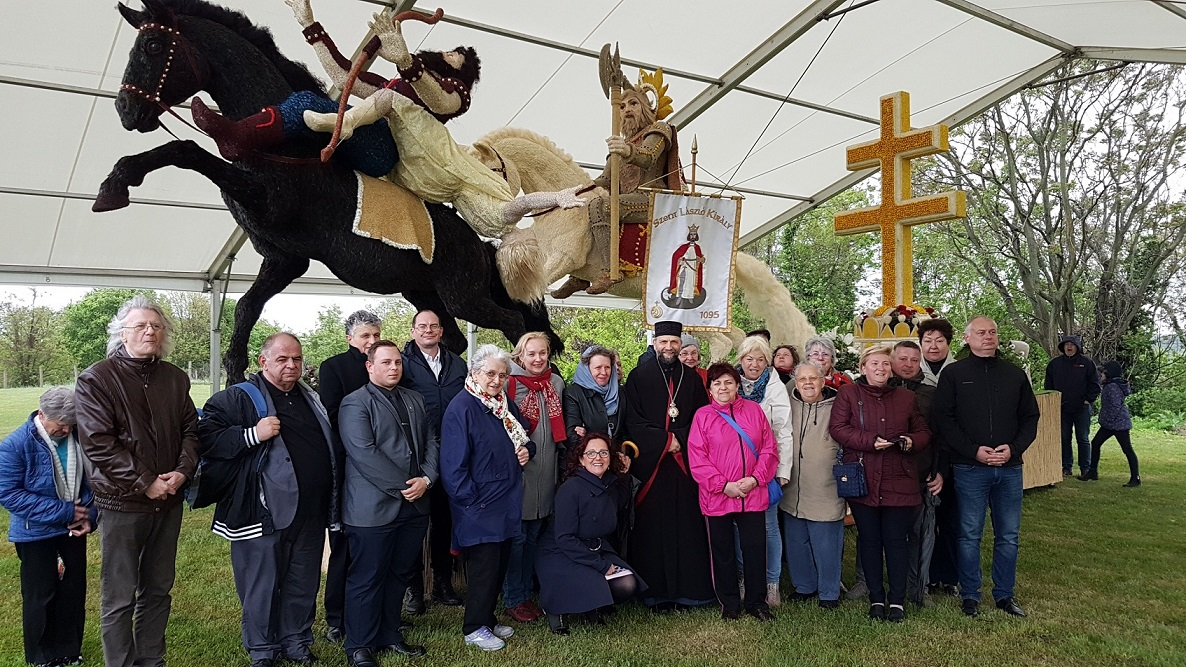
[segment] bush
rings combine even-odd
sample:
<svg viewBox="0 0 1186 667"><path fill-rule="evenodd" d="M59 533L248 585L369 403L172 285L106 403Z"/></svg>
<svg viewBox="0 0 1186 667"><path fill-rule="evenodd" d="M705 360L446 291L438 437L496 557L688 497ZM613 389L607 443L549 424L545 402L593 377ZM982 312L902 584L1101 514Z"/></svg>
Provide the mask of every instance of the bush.
<svg viewBox="0 0 1186 667"><path fill-rule="evenodd" d="M1186 413L1186 388L1180 387L1153 387L1136 392L1126 400L1132 416L1150 418L1160 414L1181 414Z"/></svg>

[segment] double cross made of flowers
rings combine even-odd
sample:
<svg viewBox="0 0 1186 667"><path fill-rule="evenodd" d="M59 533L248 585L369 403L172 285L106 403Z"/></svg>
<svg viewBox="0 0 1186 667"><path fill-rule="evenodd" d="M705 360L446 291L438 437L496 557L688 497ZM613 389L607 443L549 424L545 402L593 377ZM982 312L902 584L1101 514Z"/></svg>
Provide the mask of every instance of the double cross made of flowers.
<svg viewBox="0 0 1186 667"><path fill-rule="evenodd" d="M836 214L833 222L836 235L849 235L877 231L881 233L883 310L889 310L900 304L913 304L912 236L910 228L915 225L959 218L966 216L965 193L959 190L919 197L912 197L911 174L911 159L948 151L948 128L943 123L911 131L908 92L897 92L880 98L880 137L876 140L847 147L847 168L852 171L881 167L881 201L879 205Z"/></svg>

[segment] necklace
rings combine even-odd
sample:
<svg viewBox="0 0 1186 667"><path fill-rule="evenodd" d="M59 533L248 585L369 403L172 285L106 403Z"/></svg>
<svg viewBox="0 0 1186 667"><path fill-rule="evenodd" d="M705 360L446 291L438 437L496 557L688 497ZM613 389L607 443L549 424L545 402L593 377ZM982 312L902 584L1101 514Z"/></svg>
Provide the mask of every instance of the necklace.
<svg viewBox="0 0 1186 667"><path fill-rule="evenodd" d="M678 392L682 384L684 374L680 368L676 365L676 370L681 370L679 381L672 389L672 382L669 378L665 385L668 391L669 401L667 412L668 417L672 420L678 418L680 412L674 401L674 397ZM661 375L665 375L662 364L656 354L656 362L660 365ZM682 362L675 363L682 365Z"/></svg>

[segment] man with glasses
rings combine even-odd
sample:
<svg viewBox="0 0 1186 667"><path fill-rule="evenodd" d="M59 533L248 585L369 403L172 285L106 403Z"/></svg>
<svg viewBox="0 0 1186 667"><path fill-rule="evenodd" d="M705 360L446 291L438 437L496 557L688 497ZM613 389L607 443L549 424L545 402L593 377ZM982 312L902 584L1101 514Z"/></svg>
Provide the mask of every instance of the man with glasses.
<svg viewBox="0 0 1186 667"><path fill-rule="evenodd" d="M107 356L79 375L76 388L77 426L87 473L99 511L101 558L101 635L105 664L112 667L164 666L165 632L171 608L171 591L175 578L176 552L182 517L182 490L197 466L197 414L189 394L190 380L184 371L162 360L172 350L172 324L158 305L141 294L123 303L108 326Z"/></svg>
<svg viewBox="0 0 1186 667"><path fill-rule="evenodd" d="M998 608L1013 616L1026 616L1014 597L1023 493L1022 455L1036 437L1039 415L1038 405L1028 378L1023 370L996 355L999 344L996 322L982 315L968 322L964 338L971 355L948 366L940 376L933 402L933 419L950 457L958 505L958 546L957 561L963 612L971 617L978 616L981 580L981 547L986 511L991 512L994 536L992 569L993 598Z"/></svg>
<svg viewBox="0 0 1186 667"><path fill-rule="evenodd" d="M429 424L434 434L439 433L445 410L454 397L463 389L467 372L464 360L440 344L443 332L438 314L430 310L421 310L415 314L410 332L412 338L403 348L403 374L399 385L416 392L423 398ZM435 485L429 491L431 516L429 536L430 560L433 576L432 600L443 605L458 606L464 603L455 591L452 583L454 567L451 545L452 515L444 485ZM408 613L424 614L424 580L422 576L413 576L405 601ZM423 572L422 551L418 557L417 573Z"/></svg>
<svg viewBox="0 0 1186 667"><path fill-rule="evenodd" d="M368 382L366 355L370 347L381 338L381 319L368 310L359 310L348 316L344 322L347 350L324 361L319 368L317 392L326 410L331 428L337 434L337 417L340 404L345 396L362 387ZM326 587L324 596L325 618L328 627L327 639L338 643L344 639L344 614L346 579L349 557L347 541L341 531L332 531L329 537L330 557L326 575ZM340 461L343 453L339 450L337 456Z"/></svg>

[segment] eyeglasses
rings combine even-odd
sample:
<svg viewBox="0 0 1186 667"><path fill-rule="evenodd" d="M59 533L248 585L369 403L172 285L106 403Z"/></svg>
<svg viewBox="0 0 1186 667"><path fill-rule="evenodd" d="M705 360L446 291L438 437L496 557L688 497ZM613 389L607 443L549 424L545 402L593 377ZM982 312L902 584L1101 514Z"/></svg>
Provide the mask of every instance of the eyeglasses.
<svg viewBox="0 0 1186 667"><path fill-rule="evenodd" d="M122 327L122 329L127 329L135 331L137 333L142 333L151 328L154 332L162 330L165 326L163 324L155 323L140 323L135 325Z"/></svg>
<svg viewBox="0 0 1186 667"><path fill-rule="evenodd" d="M479 373L483 376L488 379L495 379L504 380L510 375L505 372L501 372L486 370L480 370Z"/></svg>
<svg viewBox="0 0 1186 667"><path fill-rule="evenodd" d="M599 450L595 451L591 450L588 450L582 455L586 458L590 459L603 458L607 458L611 455L610 451L606 450Z"/></svg>
<svg viewBox="0 0 1186 667"><path fill-rule="evenodd" d="M414 330L419 332L434 331L442 330L442 326L439 324L419 324L414 326Z"/></svg>
<svg viewBox="0 0 1186 667"><path fill-rule="evenodd" d="M817 350L811 352L807 355L809 358L816 359L830 358L832 355L824 351Z"/></svg>

